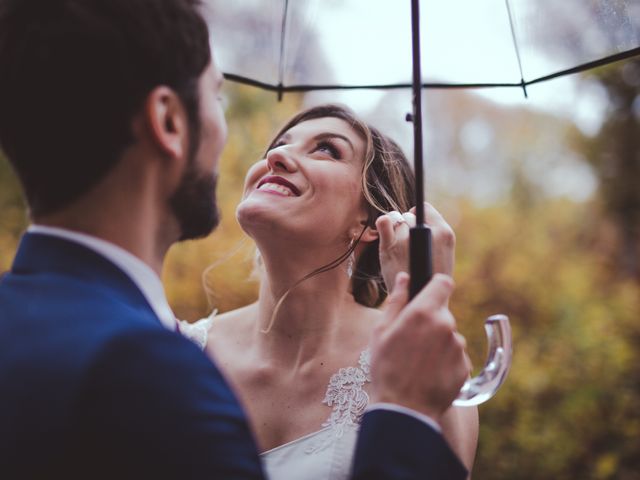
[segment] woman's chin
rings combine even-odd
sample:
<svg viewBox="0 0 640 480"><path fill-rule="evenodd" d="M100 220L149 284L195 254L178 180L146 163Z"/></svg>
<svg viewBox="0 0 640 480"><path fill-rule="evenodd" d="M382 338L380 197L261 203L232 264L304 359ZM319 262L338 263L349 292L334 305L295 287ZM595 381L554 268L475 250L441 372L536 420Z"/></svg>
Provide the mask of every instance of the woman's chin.
<svg viewBox="0 0 640 480"><path fill-rule="evenodd" d="M238 206L236 210L236 219L244 231L253 237L252 232L266 228L276 232L283 228L287 228L283 224L283 220L284 216L281 210L277 209L272 205L268 205L263 202L257 202L250 198L242 201Z"/></svg>

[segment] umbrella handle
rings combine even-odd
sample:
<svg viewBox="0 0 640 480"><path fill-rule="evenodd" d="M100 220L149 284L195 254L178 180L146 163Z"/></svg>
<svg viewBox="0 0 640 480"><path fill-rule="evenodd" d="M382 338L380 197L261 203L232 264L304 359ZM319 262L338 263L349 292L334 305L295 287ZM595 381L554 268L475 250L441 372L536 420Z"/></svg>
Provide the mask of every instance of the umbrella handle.
<svg viewBox="0 0 640 480"><path fill-rule="evenodd" d="M504 382L510 369L512 357L512 338L509 320L506 315L498 314L487 318L485 322L485 329L488 341L488 355L484 368L477 376L467 380L461 389L459 395L453 403L454 406L472 406L481 404L492 398Z"/></svg>
<svg viewBox="0 0 640 480"><path fill-rule="evenodd" d="M504 382L510 369L512 356L512 341L511 330L508 317L502 313L488 317L485 321L485 330L488 342L488 356L483 370L476 376L466 381L452 405L459 406L472 406L481 404L492 398ZM417 293L426 285L433 275L432 266L431 231L429 227L424 224L419 224L410 229L410 298L414 298Z"/></svg>

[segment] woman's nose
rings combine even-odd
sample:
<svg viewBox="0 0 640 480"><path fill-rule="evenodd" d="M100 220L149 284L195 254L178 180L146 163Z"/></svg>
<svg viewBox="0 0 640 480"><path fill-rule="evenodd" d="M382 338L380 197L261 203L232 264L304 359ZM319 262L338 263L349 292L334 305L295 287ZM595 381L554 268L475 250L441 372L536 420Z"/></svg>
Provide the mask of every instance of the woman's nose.
<svg viewBox="0 0 640 480"><path fill-rule="evenodd" d="M267 154L266 158L268 166L272 171L279 171L294 172L297 168L297 164L290 151L288 151L286 147L282 146L271 149Z"/></svg>

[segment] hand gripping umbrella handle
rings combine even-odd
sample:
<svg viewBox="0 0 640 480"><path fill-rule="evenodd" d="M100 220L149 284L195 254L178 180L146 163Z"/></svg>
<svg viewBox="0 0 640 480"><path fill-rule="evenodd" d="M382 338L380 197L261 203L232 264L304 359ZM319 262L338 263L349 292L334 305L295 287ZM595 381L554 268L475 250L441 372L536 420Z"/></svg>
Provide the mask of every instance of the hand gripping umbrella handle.
<svg viewBox="0 0 640 480"><path fill-rule="evenodd" d="M468 380L463 386L457 398L452 403L456 406L471 406L483 403L493 397L504 381L510 368L512 355L512 342L510 325L507 315L498 314L488 317L485 322L485 330L487 335L489 350L487 359L483 370L475 377ZM410 298L412 298L428 283L432 276L431 231L427 225L419 224L410 230Z"/></svg>
<svg viewBox="0 0 640 480"><path fill-rule="evenodd" d="M489 346L488 356L483 370L476 376L466 381L453 405L458 406L472 406L481 404L492 398L504 382L510 369L512 356L512 342L511 331L508 316L500 314L487 317L485 324L485 329Z"/></svg>

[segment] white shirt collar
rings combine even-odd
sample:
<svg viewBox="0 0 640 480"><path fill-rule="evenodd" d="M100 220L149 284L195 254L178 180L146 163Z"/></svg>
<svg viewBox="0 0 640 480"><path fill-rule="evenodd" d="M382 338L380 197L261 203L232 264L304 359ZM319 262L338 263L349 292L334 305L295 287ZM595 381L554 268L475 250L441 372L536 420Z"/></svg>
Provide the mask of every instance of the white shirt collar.
<svg viewBox="0 0 640 480"><path fill-rule="evenodd" d="M159 277L150 267L137 257L123 249L107 241L85 234L61 228L38 225L32 225L28 227L27 233L42 234L61 238L84 246L88 248L109 260L129 276L142 293L161 323L168 329L175 331L177 326L175 317L167 301L163 287Z"/></svg>

